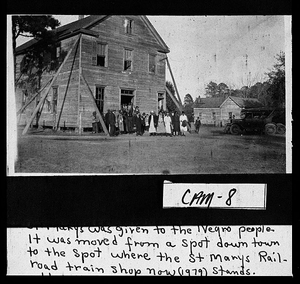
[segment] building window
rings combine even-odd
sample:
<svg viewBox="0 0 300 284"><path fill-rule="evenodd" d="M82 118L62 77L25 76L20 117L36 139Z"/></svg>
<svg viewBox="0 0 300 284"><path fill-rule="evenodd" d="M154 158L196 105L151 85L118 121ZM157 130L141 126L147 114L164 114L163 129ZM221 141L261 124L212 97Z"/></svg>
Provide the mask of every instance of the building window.
<svg viewBox="0 0 300 284"><path fill-rule="evenodd" d="M150 54L149 55L149 72L152 73L156 73L156 55Z"/></svg>
<svg viewBox="0 0 300 284"><path fill-rule="evenodd" d="M101 114L102 112L103 114L104 104L104 87L98 86L96 86L95 101L98 108Z"/></svg>
<svg viewBox="0 0 300 284"><path fill-rule="evenodd" d="M54 114L58 113L57 112L57 107L58 91L58 87L56 86L54 87L52 87L52 93L53 91L52 95L51 108L51 112Z"/></svg>
<svg viewBox="0 0 300 284"><path fill-rule="evenodd" d="M127 71L132 71L132 50L126 49L124 51L124 69L122 70Z"/></svg>
<svg viewBox="0 0 300 284"><path fill-rule="evenodd" d="M107 44L103 43L95 42L93 42L93 49L92 64L98 66L107 67Z"/></svg>
<svg viewBox="0 0 300 284"><path fill-rule="evenodd" d="M58 44L55 44L51 50L50 57L51 55L51 61L56 61L54 60L60 59L61 53L61 43L56 43Z"/></svg>
<svg viewBox="0 0 300 284"><path fill-rule="evenodd" d="M133 23L134 23L132 19L125 19L125 30L126 34L133 34Z"/></svg>
<svg viewBox="0 0 300 284"><path fill-rule="evenodd" d="M61 46L59 45L57 46L56 47L56 58L60 58L61 52Z"/></svg>

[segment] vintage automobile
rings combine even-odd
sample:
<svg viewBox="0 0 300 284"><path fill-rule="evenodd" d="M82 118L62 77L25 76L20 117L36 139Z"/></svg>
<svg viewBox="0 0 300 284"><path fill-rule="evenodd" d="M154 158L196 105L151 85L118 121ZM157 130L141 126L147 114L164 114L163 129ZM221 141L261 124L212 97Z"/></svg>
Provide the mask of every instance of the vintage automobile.
<svg viewBox="0 0 300 284"><path fill-rule="evenodd" d="M284 134L286 130L285 125L285 109L256 108L252 108L250 109L241 109L240 119L233 119L225 125L224 132L226 133L230 133L234 135L238 135L247 132L255 132L260 134L265 133L269 135L277 133L280 134Z"/></svg>

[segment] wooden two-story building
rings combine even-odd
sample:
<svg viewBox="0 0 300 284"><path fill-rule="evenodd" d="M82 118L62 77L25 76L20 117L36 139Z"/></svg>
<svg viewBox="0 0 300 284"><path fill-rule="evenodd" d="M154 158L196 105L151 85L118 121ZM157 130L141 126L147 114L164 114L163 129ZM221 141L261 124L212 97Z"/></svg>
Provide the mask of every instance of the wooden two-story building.
<svg viewBox="0 0 300 284"><path fill-rule="evenodd" d="M55 29L57 37L55 57L59 57L73 48L60 70L51 72L46 71L42 74L40 82L41 92L28 106L19 117L19 124L23 125L27 123L37 104L47 90L47 84L51 83L51 87L47 96L39 111L39 124L46 126L55 126L59 120L57 127L68 127L78 129L91 128L91 117L96 105L100 113L105 113L109 109L119 110L123 104L131 103L139 107L140 111L148 113L152 110L156 111L160 105L166 101L165 97L166 55L169 51L168 47L150 22L146 16L96 16L92 15ZM27 50L34 47L36 41L32 40L16 48L17 73L23 57ZM24 83L22 88L17 89L17 108L20 109L30 97Z"/></svg>

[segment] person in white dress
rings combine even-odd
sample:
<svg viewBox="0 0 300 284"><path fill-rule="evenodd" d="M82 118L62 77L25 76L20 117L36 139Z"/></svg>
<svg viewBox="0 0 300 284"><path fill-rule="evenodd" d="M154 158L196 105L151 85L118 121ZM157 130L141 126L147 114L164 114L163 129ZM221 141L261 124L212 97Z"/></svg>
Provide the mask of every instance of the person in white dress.
<svg viewBox="0 0 300 284"><path fill-rule="evenodd" d="M148 117L149 128L149 132L150 136L152 136L156 135L157 121L157 117L154 112L155 111L151 111L150 114L149 119Z"/></svg>
<svg viewBox="0 0 300 284"><path fill-rule="evenodd" d="M181 113L179 120L180 120L180 131L182 136L186 136L185 135L188 130L187 127L188 119L184 112L185 111L182 111L182 115Z"/></svg>
<svg viewBox="0 0 300 284"><path fill-rule="evenodd" d="M172 136L172 122L171 118L169 114L169 112L167 112L165 117L164 118L165 127L166 135L168 136Z"/></svg>
<svg viewBox="0 0 300 284"><path fill-rule="evenodd" d="M167 132L165 130L164 115L162 111L161 110L158 116L157 132L157 134L162 135L163 135Z"/></svg>

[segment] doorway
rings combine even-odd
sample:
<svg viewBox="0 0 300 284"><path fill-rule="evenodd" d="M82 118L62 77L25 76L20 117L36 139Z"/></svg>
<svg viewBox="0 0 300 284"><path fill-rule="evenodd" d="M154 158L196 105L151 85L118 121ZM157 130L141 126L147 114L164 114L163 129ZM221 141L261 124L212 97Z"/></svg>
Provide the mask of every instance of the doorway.
<svg viewBox="0 0 300 284"><path fill-rule="evenodd" d="M161 92L158 92L158 112L161 111L165 111L166 109L165 93Z"/></svg>
<svg viewBox="0 0 300 284"><path fill-rule="evenodd" d="M128 106L132 104L134 104L134 99L135 97L134 90L125 89L121 89L121 95L120 104L120 108L121 110L122 106Z"/></svg>

